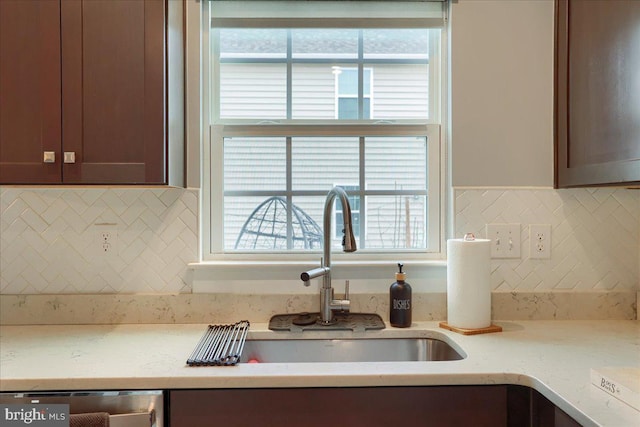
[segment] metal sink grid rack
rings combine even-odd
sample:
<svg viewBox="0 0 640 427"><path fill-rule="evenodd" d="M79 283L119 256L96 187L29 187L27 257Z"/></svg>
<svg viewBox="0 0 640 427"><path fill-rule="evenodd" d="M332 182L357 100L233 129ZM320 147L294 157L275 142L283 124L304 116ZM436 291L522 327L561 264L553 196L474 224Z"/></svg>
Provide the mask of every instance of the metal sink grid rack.
<svg viewBox="0 0 640 427"><path fill-rule="evenodd" d="M190 366L229 366L236 365L240 360L249 328L251 322L243 320L234 324L220 325L209 325L207 329L189 358L186 363Z"/></svg>

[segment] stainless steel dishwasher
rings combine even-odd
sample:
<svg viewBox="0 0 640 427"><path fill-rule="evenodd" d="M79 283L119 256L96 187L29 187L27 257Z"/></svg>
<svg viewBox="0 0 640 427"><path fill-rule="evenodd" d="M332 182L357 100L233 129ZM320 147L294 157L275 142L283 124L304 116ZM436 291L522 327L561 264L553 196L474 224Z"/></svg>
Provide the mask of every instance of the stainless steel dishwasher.
<svg viewBox="0 0 640 427"><path fill-rule="evenodd" d="M164 427L164 392L159 390L139 390L137 391L77 391L55 392L8 392L0 393L0 404L10 405L41 404L69 404L69 414L84 414L96 412L105 412L109 414L109 427Z"/></svg>

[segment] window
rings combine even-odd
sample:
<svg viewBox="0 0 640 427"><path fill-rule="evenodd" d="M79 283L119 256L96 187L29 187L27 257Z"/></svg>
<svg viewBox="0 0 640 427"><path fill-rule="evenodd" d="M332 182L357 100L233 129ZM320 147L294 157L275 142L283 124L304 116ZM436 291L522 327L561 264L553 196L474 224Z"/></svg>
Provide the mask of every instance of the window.
<svg viewBox="0 0 640 427"><path fill-rule="evenodd" d="M314 2L253 2L256 8L238 7L238 2L210 1L210 33L205 75L209 76L207 96L209 146L205 149L204 215L210 219L205 228L205 260L250 253L257 257L276 252L299 254L321 251L324 199L329 190L338 183L348 192L360 256L393 252L439 253L441 240L441 147L440 116L441 107L442 3L404 2L375 2L366 6L346 2L332 10L330 1ZM337 201L332 212L332 246L340 248L343 209ZM396 17L389 10L406 13L406 7L428 10L433 15ZM318 14L340 10L347 3L359 10L341 10L345 16L322 19ZM379 18L353 20L352 15L382 8Z"/></svg>
<svg viewBox="0 0 640 427"><path fill-rule="evenodd" d="M372 69L368 68L364 68L362 83L363 88L362 101L362 117L359 117L359 101L358 88L360 83L358 77L358 69L354 68L343 68L339 66L333 66L332 71L336 76L336 119L349 119L353 120L362 119L369 119L371 116L371 79Z"/></svg>

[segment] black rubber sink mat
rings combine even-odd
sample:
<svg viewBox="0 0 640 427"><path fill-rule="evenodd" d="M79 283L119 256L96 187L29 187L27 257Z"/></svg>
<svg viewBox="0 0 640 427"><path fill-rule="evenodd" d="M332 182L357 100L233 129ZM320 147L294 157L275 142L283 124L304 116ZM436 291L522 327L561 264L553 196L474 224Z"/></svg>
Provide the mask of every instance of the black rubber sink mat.
<svg viewBox="0 0 640 427"><path fill-rule="evenodd" d="M377 330L385 328L385 324L379 315L374 313L338 313L334 314L337 321L335 324L327 325L318 324L315 320L319 317L319 313L294 313L290 314L279 314L272 317L269 323L269 329L276 331L287 331L296 332L308 330L349 330L359 332L370 330Z"/></svg>

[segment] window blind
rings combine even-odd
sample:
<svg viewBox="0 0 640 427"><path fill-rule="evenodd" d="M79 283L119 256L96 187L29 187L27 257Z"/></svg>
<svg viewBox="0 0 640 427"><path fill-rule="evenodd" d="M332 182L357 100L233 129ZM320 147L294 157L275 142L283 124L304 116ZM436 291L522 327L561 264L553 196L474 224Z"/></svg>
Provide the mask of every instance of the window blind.
<svg viewBox="0 0 640 427"><path fill-rule="evenodd" d="M420 0L398 1L358 0L354 1L326 0L254 0L250 1L226 0L211 0L212 12L211 25L218 28L233 27L259 27L263 28L286 27L288 21L295 19L298 26L321 28L341 27L346 28L394 28L393 20L398 20L398 26L406 27L413 25L424 28L440 28L444 26L446 14L446 1L428 1Z"/></svg>

